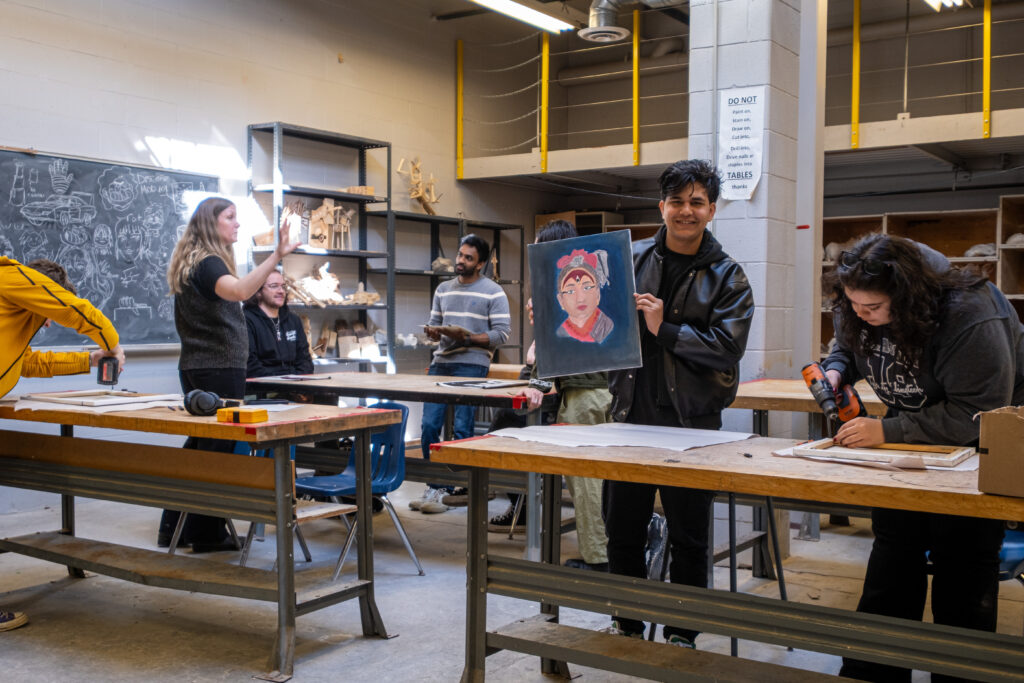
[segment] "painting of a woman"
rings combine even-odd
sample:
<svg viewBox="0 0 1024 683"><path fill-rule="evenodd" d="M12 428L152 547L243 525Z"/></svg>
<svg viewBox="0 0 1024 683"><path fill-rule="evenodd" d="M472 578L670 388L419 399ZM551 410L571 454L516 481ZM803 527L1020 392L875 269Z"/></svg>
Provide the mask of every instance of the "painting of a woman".
<svg viewBox="0 0 1024 683"><path fill-rule="evenodd" d="M610 334L614 327L613 320L599 309L602 288L608 285L607 251L601 250L588 251L577 249L559 259L556 263L558 269L556 298L567 317L556 332L557 336L589 343L601 343Z"/></svg>

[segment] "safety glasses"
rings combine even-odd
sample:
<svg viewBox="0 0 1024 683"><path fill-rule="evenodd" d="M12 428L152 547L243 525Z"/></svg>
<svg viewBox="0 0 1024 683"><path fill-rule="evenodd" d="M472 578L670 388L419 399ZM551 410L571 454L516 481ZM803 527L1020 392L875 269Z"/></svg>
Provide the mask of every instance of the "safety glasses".
<svg viewBox="0 0 1024 683"><path fill-rule="evenodd" d="M869 276L876 276L881 274L887 267L891 266L891 262L870 258L863 258L852 252L848 251L842 251L839 260L839 266L841 270L846 271L856 267L858 263L862 264L862 271Z"/></svg>

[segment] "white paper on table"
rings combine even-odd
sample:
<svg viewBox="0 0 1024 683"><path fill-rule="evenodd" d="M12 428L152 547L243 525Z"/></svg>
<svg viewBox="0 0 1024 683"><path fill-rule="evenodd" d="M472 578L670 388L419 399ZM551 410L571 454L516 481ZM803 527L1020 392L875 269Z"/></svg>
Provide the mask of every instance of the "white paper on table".
<svg viewBox="0 0 1024 683"><path fill-rule="evenodd" d="M269 413L280 412L290 410L300 407L305 404L293 403L289 403L287 404L259 404L250 406L256 408L265 408Z"/></svg>
<svg viewBox="0 0 1024 683"><path fill-rule="evenodd" d="M930 466L918 466L919 461L908 457L904 463L897 459L891 462L880 462L865 460L859 460L822 456L796 455L794 451L794 447L773 451L773 455L783 457L791 457L823 462L857 465L897 471L926 469L941 471L976 471L980 465L980 459L977 454L969 457L954 467Z"/></svg>
<svg viewBox="0 0 1024 683"><path fill-rule="evenodd" d="M37 410L54 410L100 414L112 412L128 412L160 407L178 407L182 406L182 400L164 400L141 403L130 403L100 406L87 406L20 399L13 405L16 412L24 410L32 411Z"/></svg>
<svg viewBox="0 0 1024 683"><path fill-rule="evenodd" d="M591 446L606 447L636 446L684 451L694 448L744 440L755 436L750 433L667 427L621 423L607 423L598 425L566 425L532 426L524 428L509 428L493 431L491 435L569 447Z"/></svg>

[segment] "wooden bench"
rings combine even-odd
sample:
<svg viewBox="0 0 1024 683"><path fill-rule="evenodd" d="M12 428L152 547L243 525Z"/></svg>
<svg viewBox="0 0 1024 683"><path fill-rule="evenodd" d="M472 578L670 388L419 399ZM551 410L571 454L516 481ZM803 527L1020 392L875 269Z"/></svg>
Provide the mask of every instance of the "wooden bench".
<svg viewBox="0 0 1024 683"><path fill-rule="evenodd" d="M773 664L654 642L554 623L537 616L520 620L487 633L487 647L499 649L508 649L548 659L560 658L571 663L659 681L703 681L719 683L820 683L843 680L836 676L800 670Z"/></svg>

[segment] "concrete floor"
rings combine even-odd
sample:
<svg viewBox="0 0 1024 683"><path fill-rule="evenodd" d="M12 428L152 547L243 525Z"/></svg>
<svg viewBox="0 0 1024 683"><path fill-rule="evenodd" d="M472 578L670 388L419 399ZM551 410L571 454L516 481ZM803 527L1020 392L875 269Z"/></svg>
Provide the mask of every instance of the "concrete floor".
<svg viewBox="0 0 1024 683"><path fill-rule="evenodd" d="M268 603L169 591L90 574L86 580L69 579L64 567L9 553L0 558L0 606L27 612L30 625L0 635L0 660L6 681L246 681L267 670L276 621L276 608ZM392 640L362 638L357 603L348 602L298 618L295 681L458 681L462 670L465 585L465 507L435 516L409 511L406 501L419 495L422 484L408 483L392 497L427 574L419 577L386 515L375 515L377 603ZM852 609L856 604L871 539L866 520L855 520L852 527L828 527L824 516L821 542L792 541L792 554L785 565L790 600ZM142 547L154 547L159 511L106 502L81 500L78 507L78 535ZM741 641L739 655L834 674L841 663L837 657ZM312 566L300 562L299 571L331 572L340 544L342 524L328 519L304 527L315 560ZM535 658L503 651L488 658L488 681L545 682ZM54 508L0 516L0 536L59 528L59 501L54 495ZM1020 635L1024 612L1024 588L1016 582L1003 582L1000 599L1000 632ZM537 612L533 603L491 596L487 621L492 628ZM563 609L563 623L594 628L607 626L607 616ZM777 598L777 585L740 572L741 590ZM271 569L274 553L273 538L254 547L249 566ZM491 551L520 556L523 541L491 534ZM579 681L623 681L636 679L573 666ZM728 638L702 634L698 649L728 653ZM728 588L728 568L718 566L714 580L719 588ZM576 556L574 533L563 539L563 557ZM237 552L224 552L205 556L226 562L237 561ZM502 512L506 502L500 497L491 503L492 513ZM350 557L345 573L354 574L354 561ZM926 681L928 676L917 673L914 681Z"/></svg>

